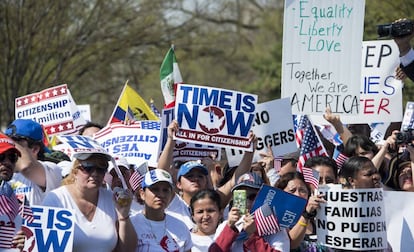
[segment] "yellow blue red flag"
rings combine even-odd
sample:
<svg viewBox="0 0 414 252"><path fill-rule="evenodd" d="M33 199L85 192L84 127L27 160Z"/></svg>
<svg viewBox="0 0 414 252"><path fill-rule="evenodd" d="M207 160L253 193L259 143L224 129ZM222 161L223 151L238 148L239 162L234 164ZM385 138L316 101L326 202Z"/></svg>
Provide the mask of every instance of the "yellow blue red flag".
<svg viewBox="0 0 414 252"><path fill-rule="evenodd" d="M113 122L130 121L156 120L160 120L154 113L149 106L135 90L129 86L127 81L124 87L113 112L107 124L115 123Z"/></svg>

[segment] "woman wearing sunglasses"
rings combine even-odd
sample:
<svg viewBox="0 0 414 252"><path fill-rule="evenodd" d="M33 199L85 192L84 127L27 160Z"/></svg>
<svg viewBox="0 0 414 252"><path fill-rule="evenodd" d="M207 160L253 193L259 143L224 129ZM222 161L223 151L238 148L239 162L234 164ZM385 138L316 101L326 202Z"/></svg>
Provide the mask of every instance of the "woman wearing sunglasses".
<svg viewBox="0 0 414 252"><path fill-rule="evenodd" d="M109 155L100 153L78 153L74 155L73 166L71 172L62 182L63 186L50 192L43 201L43 205L70 209L74 210L75 224L73 244L73 251L132 251L136 244L137 240L135 231L129 219L129 213L131 201L125 206L121 206L113 200L113 193L102 186L105 173L107 172L108 162L111 158ZM128 192L131 199L132 201L132 195Z"/></svg>

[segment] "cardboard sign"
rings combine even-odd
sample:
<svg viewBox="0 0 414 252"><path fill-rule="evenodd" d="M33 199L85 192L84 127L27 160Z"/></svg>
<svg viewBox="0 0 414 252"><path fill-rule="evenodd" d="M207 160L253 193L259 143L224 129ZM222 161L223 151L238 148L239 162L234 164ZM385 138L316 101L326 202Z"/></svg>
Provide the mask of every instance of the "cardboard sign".
<svg viewBox="0 0 414 252"><path fill-rule="evenodd" d="M16 98L15 101L15 119L31 119L43 125L47 134L51 136L59 134L72 134L77 132L86 122L81 115L74 101L66 84L61 85L46 89L40 92Z"/></svg>
<svg viewBox="0 0 414 252"><path fill-rule="evenodd" d="M387 248L387 227L386 229L384 198L382 188L368 189L342 189L342 185L329 185L318 187L319 192L325 195L327 203L320 204L321 207L317 214L316 223L318 242L332 248L358 251L375 250L379 250Z"/></svg>
<svg viewBox="0 0 414 252"><path fill-rule="evenodd" d="M296 224L300 217L307 203L307 200L274 187L266 185L262 185L262 186L256 197L250 212L252 213L258 208L265 204L269 204L273 208L275 209L276 214L280 227L292 228Z"/></svg>
<svg viewBox="0 0 414 252"><path fill-rule="evenodd" d="M173 160L179 160L183 161L192 160L200 160L208 156L212 157L212 156L216 157L216 161L221 159L221 149L215 146L211 146L204 144L196 143L192 143L176 140L176 142L173 153ZM161 147L160 146L160 151L162 151L164 147L167 140L168 134L168 126L174 118L174 107L170 108L167 108L162 111L162 134L160 143Z"/></svg>
<svg viewBox="0 0 414 252"><path fill-rule="evenodd" d="M177 89L175 111L175 117L181 127L175 138L180 140L197 143L206 143L222 147L228 147L245 150L252 150L252 146L248 138L248 135L253 122L257 103L257 95L210 87L180 84Z"/></svg>
<svg viewBox="0 0 414 252"><path fill-rule="evenodd" d="M363 31L365 1L357 0L311 0L307 1L297 0L285 0L284 10L282 72L282 97L290 97L293 114L322 114L329 105L334 113L349 114L358 114L359 84L361 69L360 63Z"/></svg>
<svg viewBox="0 0 414 252"><path fill-rule="evenodd" d="M393 40L379 40L375 41L364 41L363 44L361 61L362 63L360 83L360 98L358 108L359 114L350 116L345 114L340 114L341 120L344 124L366 123L383 123L398 122L402 120L402 91L403 83L395 78L395 71L399 63L399 51L397 46ZM319 116L313 115L311 119L319 124L328 124L320 114Z"/></svg>
<svg viewBox="0 0 414 252"><path fill-rule="evenodd" d="M54 150L58 150L63 152L70 157L73 157L74 154L79 153L100 153L107 154L107 152L98 142L91 138L86 136L76 135L71 136L67 135L63 135L57 137L60 141L62 143L53 147Z"/></svg>
<svg viewBox="0 0 414 252"><path fill-rule="evenodd" d="M24 251L42 252L43 251L55 251L70 252L72 251L74 232L74 215L73 210L46 206L32 206L34 221L31 223L23 223L22 230L25 232L26 238Z"/></svg>
<svg viewBox="0 0 414 252"><path fill-rule="evenodd" d="M259 153L267 151L267 147L269 144L273 152L274 156L281 156L285 154L293 152L297 150L297 145L295 139L295 134L293 122L293 117L291 111L290 100L287 98L283 98L262 103L257 105L253 125L251 130L254 132L258 139L257 149L254 154L253 162L258 162L261 158ZM242 151L229 149L226 149L227 158L231 167L238 165L242 159L243 153Z"/></svg>
<svg viewBox="0 0 414 252"><path fill-rule="evenodd" d="M140 164L145 161L148 162L148 166L157 167L158 152L161 130L161 121L135 121L133 124L127 125L120 123L112 123L101 130L94 135L94 139L109 153L113 155L120 155L125 157L130 164Z"/></svg>

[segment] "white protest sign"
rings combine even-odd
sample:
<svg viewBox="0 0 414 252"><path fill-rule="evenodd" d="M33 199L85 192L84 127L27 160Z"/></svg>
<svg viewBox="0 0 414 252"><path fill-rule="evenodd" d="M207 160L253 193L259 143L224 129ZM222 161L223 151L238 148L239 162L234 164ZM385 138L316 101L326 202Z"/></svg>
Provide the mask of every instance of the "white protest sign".
<svg viewBox="0 0 414 252"><path fill-rule="evenodd" d="M56 137L60 140L61 144L57 145L53 147L54 150L58 150L63 152L67 155L72 158L75 154L80 153L97 153L108 154L106 150L95 140L87 136L75 135L61 135Z"/></svg>
<svg viewBox="0 0 414 252"><path fill-rule="evenodd" d="M78 108L80 112L82 117L87 121L92 121L91 116L91 112L90 105L88 104L84 104L82 105L77 105Z"/></svg>
<svg viewBox="0 0 414 252"><path fill-rule="evenodd" d="M216 161L221 159L221 148L214 146L209 146L204 144L190 143L177 140L176 141L173 153L173 160L177 161L178 160L186 161L189 160L200 160L206 157L216 157ZM167 108L162 111L162 134L160 143L161 147L160 148L160 152L161 152L167 140L168 134L168 129L167 131L168 126L174 118L174 108Z"/></svg>
<svg viewBox="0 0 414 252"><path fill-rule="evenodd" d="M78 131L80 127L86 123L78 111L66 84L61 85L46 89L40 92L20 97L15 99L15 119L31 119L43 125L46 132L50 137L57 134L72 134Z"/></svg>
<svg viewBox="0 0 414 252"><path fill-rule="evenodd" d="M73 210L69 209L60 208L44 206L32 206L34 221L31 223L26 223L21 227L25 234L26 238L24 251L42 252L45 251L54 251L71 252L73 247L74 227L74 215Z"/></svg>
<svg viewBox="0 0 414 252"><path fill-rule="evenodd" d="M368 189L342 189L340 184L330 186L320 186L318 189L320 193L324 194L327 203L321 204L321 207L318 211L316 218L316 227L318 242L332 248L358 251L373 250L378 250L387 248L387 232L386 225L383 192L382 188Z"/></svg>
<svg viewBox="0 0 414 252"><path fill-rule="evenodd" d="M306 1L300 0L285 0L283 35L282 84L282 97L291 97L292 114L323 114L328 105L334 113L349 114L356 114L359 100L359 84L361 68L360 64L364 18L365 0L310 0Z"/></svg>
<svg viewBox="0 0 414 252"><path fill-rule="evenodd" d="M295 138L295 133L293 123L293 117L291 111L290 101L289 98L283 98L262 103L257 105L254 122L251 130L254 132L258 139L258 142L256 150L254 154L253 162L258 162L261 158L259 153L263 153L267 151L267 146L270 146L275 157L296 151L298 147ZM235 166L239 164L243 156L243 152L229 149L227 147L226 152L228 161L230 166Z"/></svg>
<svg viewBox="0 0 414 252"><path fill-rule="evenodd" d="M180 140L197 143L205 143L222 147L230 147L235 149L252 150L252 146L248 138L248 135L252 125L257 102L257 95L210 87L181 84L177 87L175 111L175 117L179 124L180 128L175 137Z"/></svg>
<svg viewBox="0 0 414 252"><path fill-rule="evenodd" d="M379 40L377 41L364 41L361 60L362 64L360 83L360 87L359 114L350 116L345 114L340 114L341 120L344 124L370 123L391 122L401 122L403 113L402 98L402 89L403 83L394 77L396 68L399 64L399 52L398 48L393 40ZM320 124L326 124L329 123L320 116L314 115L311 119Z"/></svg>
<svg viewBox="0 0 414 252"><path fill-rule="evenodd" d="M414 205L414 192L394 191L384 191L384 200L386 203L385 210L387 225L388 242L392 249L392 251L412 251L414 247L414 217L413 213Z"/></svg>
<svg viewBox="0 0 414 252"><path fill-rule="evenodd" d="M157 167L158 153L161 130L161 121L136 121L128 126L122 123L114 123L110 124L95 134L94 139L99 142L104 149L109 153L113 155L120 155L125 157L130 164L140 164L145 161L148 162L148 166Z"/></svg>

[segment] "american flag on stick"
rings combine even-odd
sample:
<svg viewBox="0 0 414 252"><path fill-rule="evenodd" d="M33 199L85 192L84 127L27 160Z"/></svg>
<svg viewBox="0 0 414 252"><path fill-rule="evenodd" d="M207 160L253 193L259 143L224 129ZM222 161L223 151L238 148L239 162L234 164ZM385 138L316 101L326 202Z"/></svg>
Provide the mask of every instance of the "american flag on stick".
<svg viewBox="0 0 414 252"><path fill-rule="evenodd" d="M15 228L14 222L13 225L7 226L0 226L0 248L4 248L6 249L11 248L12 244L12 240L15 234Z"/></svg>
<svg viewBox="0 0 414 252"><path fill-rule="evenodd" d="M7 215L10 221L14 221L15 218L18 213L19 209L19 204L18 200L11 187L8 183L3 180L2 182L1 180L0 191L0 215Z"/></svg>
<svg viewBox="0 0 414 252"><path fill-rule="evenodd" d="M304 177L305 182L308 183L314 187L314 189L317 189L319 184L319 173L315 170L311 168L305 167L302 168L302 173Z"/></svg>
<svg viewBox="0 0 414 252"><path fill-rule="evenodd" d="M316 156L328 156L326 151L317 134L311 122L307 116L303 115L300 119L296 132L296 140L300 148L300 155L297 168L301 173L307 159Z"/></svg>
<svg viewBox="0 0 414 252"><path fill-rule="evenodd" d="M19 212L22 217L22 218L26 219L27 223L32 223L34 221L34 217L33 212L27 201L25 196L23 196L23 200L20 206L19 211Z"/></svg>
<svg viewBox="0 0 414 252"><path fill-rule="evenodd" d="M129 182L132 190L135 191L140 188L146 172L148 171L148 163L146 162L141 163L138 167L134 168L134 170L130 177Z"/></svg>
<svg viewBox="0 0 414 252"><path fill-rule="evenodd" d="M262 236L274 234L280 231L280 227L276 216L274 210L267 204L262 205L262 206L255 210L254 215L256 227L259 236Z"/></svg>

